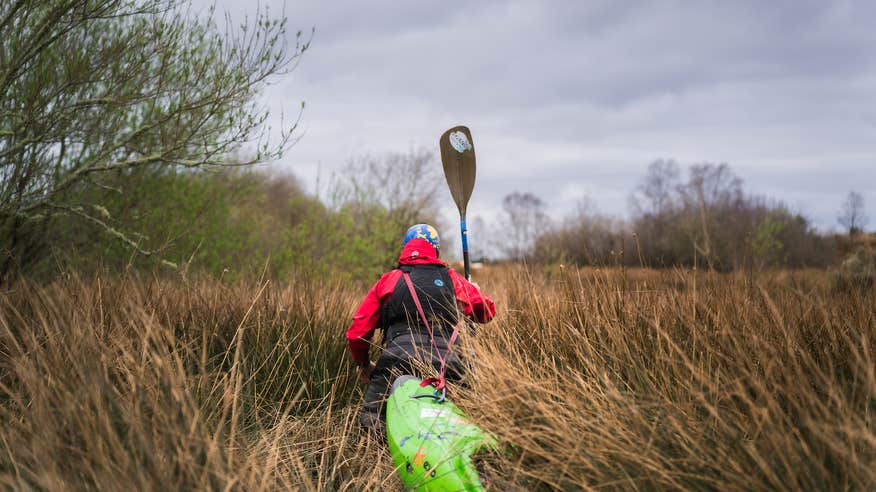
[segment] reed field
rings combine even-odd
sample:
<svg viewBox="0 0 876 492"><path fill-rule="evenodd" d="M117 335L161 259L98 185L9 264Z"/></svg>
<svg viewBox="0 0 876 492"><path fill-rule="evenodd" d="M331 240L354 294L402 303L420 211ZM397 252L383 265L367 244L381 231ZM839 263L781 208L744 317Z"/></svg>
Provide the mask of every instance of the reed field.
<svg viewBox="0 0 876 492"><path fill-rule="evenodd" d="M450 396L501 443L505 452L485 458L492 490L873 490L876 486L876 291L871 287L838 287L826 272L813 270L728 274L675 270L498 267L475 272L475 280L497 301L498 318L463 337L459 349L469 360L468 385L451 388ZM0 299L0 486L18 490L399 490L401 486L384 445L358 429L355 418L363 388L356 380L343 337L351 315L368 286L334 278L289 278L282 281L137 276L123 275L72 276L45 284L22 279L5 287Z"/></svg>

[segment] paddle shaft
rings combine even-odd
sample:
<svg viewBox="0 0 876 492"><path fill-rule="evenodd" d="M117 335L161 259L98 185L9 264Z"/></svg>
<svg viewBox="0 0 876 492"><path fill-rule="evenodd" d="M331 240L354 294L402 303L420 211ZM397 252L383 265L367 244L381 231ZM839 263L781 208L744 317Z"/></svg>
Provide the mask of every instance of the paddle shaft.
<svg viewBox="0 0 876 492"><path fill-rule="evenodd" d="M467 228L466 219L464 213L461 213L460 220L461 236L463 255L464 267L464 271L466 280L470 280L470 262L468 245L467 232Z"/></svg>

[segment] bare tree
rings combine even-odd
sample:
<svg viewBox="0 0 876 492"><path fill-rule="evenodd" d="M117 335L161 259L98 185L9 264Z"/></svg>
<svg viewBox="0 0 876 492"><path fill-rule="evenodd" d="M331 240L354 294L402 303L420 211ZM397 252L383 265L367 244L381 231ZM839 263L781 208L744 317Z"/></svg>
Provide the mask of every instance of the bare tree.
<svg viewBox="0 0 876 492"><path fill-rule="evenodd" d="M290 144L295 122L283 125L278 139L270 140L265 124L268 112L255 102L255 96L270 78L292 68L309 44L298 36L294 49L287 46L284 21L259 14L248 29L219 28L211 16L193 17L187 4L179 0L11 0L0 2L0 222L0 279L15 264L21 265L34 255L31 243L50 219L63 215L92 225L143 254L150 254L124 231L116 228L104 205L83 201L88 187L100 187L124 194L127 174L146 168L197 168L230 164L227 157L247 144L253 146L251 156L235 164L248 164L277 157Z"/></svg>
<svg viewBox="0 0 876 492"><path fill-rule="evenodd" d="M865 206L863 196L855 191L850 191L842 205L840 213L838 217L838 221L843 227L847 228L849 235L854 235L863 231L863 227L867 225L869 218L864 214Z"/></svg>
<svg viewBox="0 0 876 492"><path fill-rule="evenodd" d="M742 183L741 179L737 177L726 163L717 165L708 163L691 165L689 172L689 179L687 184L679 187L679 192L682 202L688 210L696 210L696 220L689 222L686 226L689 236L697 253L704 259L710 269L714 269L720 259L712 237L716 231L716 213L721 212L726 216L733 207L738 205L743 201Z"/></svg>
<svg viewBox="0 0 876 492"><path fill-rule="evenodd" d="M497 237L501 237L501 241L497 246L509 257L516 260L522 260L532 252L536 240L540 234L548 229L548 217L545 211L545 204L540 198L529 192L523 193L516 191L504 197L503 202L503 216L500 222L501 232Z"/></svg>
<svg viewBox="0 0 876 492"><path fill-rule="evenodd" d="M636 215L650 215L654 217L659 217L673 204L672 195L678 186L679 176L679 168L676 161L659 159L650 163L646 176L630 197L630 205Z"/></svg>
<svg viewBox="0 0 876 492"><path fill-rule="evenodd" d="M538 236L535 243L534 260L542 262L558 261L574 263L580 265L605 265L620 259L617 255L622 248L622 239L626 231L626 225L622 220L598 213L593 201L586 195L579 199L574 210L566 216L559 224L555 224L548 230Z"/></svg>
<svg viewBox="0 0 876 492"><path fill-rule="evenodd" d="M393 152L378 156L364 156L350 161L341 176L337 177L330 200L336 206L348 206L365 207L378 206L386 210L393 222L401 226L411 225L417 222L434 222L438 219L439 193L443 188L435 153L425 148L421 148L402 153Z"/></svg>

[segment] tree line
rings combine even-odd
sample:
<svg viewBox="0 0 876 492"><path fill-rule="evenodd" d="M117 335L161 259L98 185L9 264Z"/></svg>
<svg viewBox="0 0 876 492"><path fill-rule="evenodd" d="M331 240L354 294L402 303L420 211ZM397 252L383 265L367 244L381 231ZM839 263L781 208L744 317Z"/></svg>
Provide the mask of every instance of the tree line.
<svg viewBox="0 0 876 492"><path fill-rule="evenodd" d="M851 191L843 204L838 220L850 232L847 237L819 232L808 218L779 201L744 191L742 181L727 164L700 163L689 166L684 174L676 161L660 159L651 163L646 174L629 197L631 215L628 221L596 213L588 201L582 200L576 209L558 223L549 224L543 200L530 193L513 192L505 197L500 225L503 231L510 231L495 248L511 259L545 263L562 262L584 265L635 265L651 267L692 266L724 271L745 268L786 267L824 267L835 264L867 223L862 195Z"/></svg>
<svg viewBox="0 0 876 492"><path fill-rule="evenodd" d="M288 278L302 272L310 276L343 275L351 279L373 279L396 261L403 230L414 222L440 223L435 199L441 182L435 155L424 150L411 150L407 152L363 157L350 161L344 171L329 178L316 195L306 191L294 175L255 169L228 168L195 172L177 169L143 169L106 179L107 187L89 186L80 198L83 202L99 204L104 210L104 225L126 233L137 248L107 232L105 226L60 216L44 225L39 236L31 238L32 248L16 264L21 265L16 274L48 278L67 272L112 271L164 272L186 276L204 274L230 280L264 275L270 278ZM111 189L123 185L130 191L120 195Z"/></svg>

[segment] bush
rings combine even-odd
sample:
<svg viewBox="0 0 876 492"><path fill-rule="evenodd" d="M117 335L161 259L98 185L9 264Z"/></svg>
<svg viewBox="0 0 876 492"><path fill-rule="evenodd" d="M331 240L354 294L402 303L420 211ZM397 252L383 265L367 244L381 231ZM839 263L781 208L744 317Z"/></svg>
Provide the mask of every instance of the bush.
<svg viewBox="0 0 876 492"><path fill-rule="evenodd" d="M876 279L876 249L868 247L862 247L847 257L840 266L834 273L834 280L837 287L842 288L869 287L873 286Z"/></svg>

